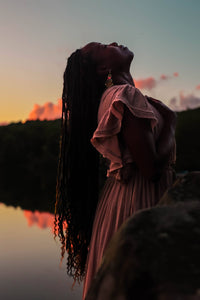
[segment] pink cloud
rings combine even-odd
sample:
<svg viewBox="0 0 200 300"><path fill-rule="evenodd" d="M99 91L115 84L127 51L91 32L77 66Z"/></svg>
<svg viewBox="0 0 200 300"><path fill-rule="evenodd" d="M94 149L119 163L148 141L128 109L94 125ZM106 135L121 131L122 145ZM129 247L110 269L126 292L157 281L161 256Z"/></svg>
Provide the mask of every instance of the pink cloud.
<svg viewBox="0 0 200 300"><path fill-rule="evenodd" d="M48 102L43 105L35 104L32 111L29 114L28 120L38 120L36 119L43 120L52 120L56 119L61 118L62 106L62 99L59 99L56 105L50 102Z"/></svg>
<svg viewBox="0 0 200 300"><path fill-rule="evenodd" d="M200 98L196 96L193 94L189 94L185 96L182 92L180 92L179 97L174 97L170 100L169 105L172 109L176 111L180 111L190 109L194 109L198 107L200 107Z"/></svg>
<svg viewBox="0 0 200 300"><path fill-rule="evenodd" d="M178 77L179 76L178 72L174 72L172 77L172 75L170 75L162 74L159 79L155 79L154 77L150 77L141 79L138 79L134 80L135 84L136 87L140 89L144 89L151 90L157 86L161 81L168 80L174 77Z"/></svg>
<svg viewBox="0 0 200 300"><path fill-rule="evenodd" d="M166 80L170 78L170 76L162 74L160 77L161 80Z"/></svg>
<svg viewBox="0 0 200 300"><path fill-rule="evenodd" d="M182 94L184 93L180 93L180 105L186 109L192 109L200 106L200 98L195 96L194 94L190 94L185 96L185 95Z"/></svg>
<svg viewBox="0 0 200 300"><path fill-rule="evenodd" d="M178 72L174 72L173 75L174 77L178 77L179 75L179 73Z"/></svg>
<svg viewBox="0 0 200 300"><path fill-rule="evenodd" d="M196 86L196 90L200 90L200 84Z"/></svg>
<svg viewBox="0 0 200 300"><path fill-rule="evenodd" d="M135 84L136 87L140 89L147 89L151 90L152 89L156 86L156 82L155 78L151 77L147 77L149 78L134 80Z"/></svg>
<svg viewBox="0 0 200 300"><path fill-rule="evenodd" d="M172 77L172 75L168 75L162 74L160 77L161 80L167 80L172 78L173 77L178 77L179 75L179 73L178 72L174 72L173 75Z"/></svg>

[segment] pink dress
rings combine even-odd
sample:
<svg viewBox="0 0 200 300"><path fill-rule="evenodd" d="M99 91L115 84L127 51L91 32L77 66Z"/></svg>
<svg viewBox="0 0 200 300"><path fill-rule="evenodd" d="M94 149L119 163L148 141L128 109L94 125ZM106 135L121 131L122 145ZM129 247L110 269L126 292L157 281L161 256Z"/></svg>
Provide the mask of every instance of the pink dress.
<svg viewBox="0 0 200 300"><path fill-rule="evenodd" d="M127 218L134 214L137 210L147 208L156 205L160 198L168 187L172 184L173 178L173 171L170 164L175 162L175 150L172 154L171 159L168 166L165 170L159 182L155 183L145 178L135 166L133 158L127 148L123 147L120 143L119 135L121 127L125 105L134 116L150 120L153 133L156 141L159 135L163 125L163 119L159 112L150 104L145 96L136 88L128 84L123 85L116 85L106 90L102 96L98 112L98 126L92 137L91 142L96 149L106 158L111 162L107 174L107 179L103 188L97 208L93 226L93 229L87 261L87 270L84 284L83 297L84 300L92 280L101 262L101 260L108 243L113 235Z"/></svg>

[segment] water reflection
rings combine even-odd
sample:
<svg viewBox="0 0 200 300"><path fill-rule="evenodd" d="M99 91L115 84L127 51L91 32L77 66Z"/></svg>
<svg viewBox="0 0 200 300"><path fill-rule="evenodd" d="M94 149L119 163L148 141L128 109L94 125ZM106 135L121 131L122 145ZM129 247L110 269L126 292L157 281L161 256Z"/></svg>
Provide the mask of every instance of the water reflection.
<svg viewBox="0 0 200 300"><path fill-rule="evenodd" d="M24 210L24 215L27 220L27 224L30 228L31 227L35 225L41 229L50 228L53 234L54 231L54 215L50 213L46 212L41 212L37 211L31 212L33 211Z"/></svg>
<svg viewBox="0 0 200 300"><path fill-rule="evenodd" d="M0 291L0 299L6 300L21 299L46 299L50 300L59 299L76 300L81 299L82 286L75 285L74 291L71 290L72 280L66 274L65 265L64 261L61 267L59 266L60 260L60 245L59 241L55 242L52 234L53 229L54 215L48 212L32 211L27 209L23 211L20 207L20 202L15 208L12 206L6 206L3 202L0 205Z"/></svg>

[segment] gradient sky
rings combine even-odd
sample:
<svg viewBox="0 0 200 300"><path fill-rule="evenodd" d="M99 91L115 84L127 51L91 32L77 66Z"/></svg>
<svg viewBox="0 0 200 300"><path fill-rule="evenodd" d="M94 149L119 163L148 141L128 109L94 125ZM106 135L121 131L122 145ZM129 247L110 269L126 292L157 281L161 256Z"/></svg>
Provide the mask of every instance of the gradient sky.
<svg viewBox="0 0 200 300"><path fill-rule="evenodd" d="M44 105L47 101L56 104L62 93L62 77L67 58L74 50L83 46L90 41L96 41L104 43L116 42L126 45L134 52L135 56L131 69L133 77L137 80L152 77L155 81L155 87L151 89L147 88L141 91L145 94L156 97L168 104L172 98L195 98L200 105L200 39L199 35L200 23L200 0L97 0L4 0L0 0L0 32L1 36L0 59L0 99L1 103L0 116L0 122L7 122L23 120L27 119L35 104ZM161 75L168 76L163 80L159 79ZM180 76L172 76L176 71Z"/></svg>

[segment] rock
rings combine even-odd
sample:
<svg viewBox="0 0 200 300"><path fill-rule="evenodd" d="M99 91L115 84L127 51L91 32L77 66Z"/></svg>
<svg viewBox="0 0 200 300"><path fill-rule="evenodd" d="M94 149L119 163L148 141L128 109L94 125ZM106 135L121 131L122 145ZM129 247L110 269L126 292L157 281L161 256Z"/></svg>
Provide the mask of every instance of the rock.
<svg viewBox="0 0 200 300"><path fill-rule="evenodd" d="M191 172L183 176L179 176L178 178L171 188L169 188L159 202L159 205L169 205L177 203L177 202L200 201L200 172L195 171L197 172Z"/></svg>
<svg viewBox="0 0 200 300"><path fill-rule="evenodd" d="M91 287L87 295L86 300L109 300L113 299L120 300L158 299L162 300L171 299L200 299L200 189L200 172L188 174L179 179L169 191L162 199L158 206L150 209L142 210L126 221L112 239L107 249L101 265L94 279Z"/></svg>

